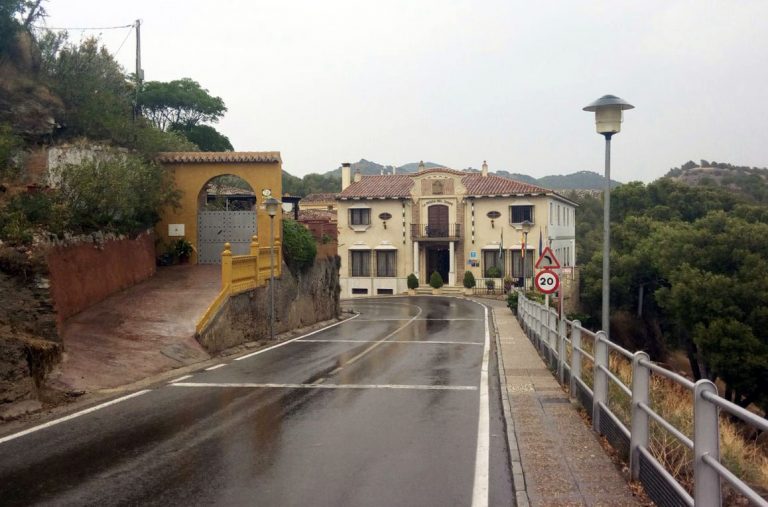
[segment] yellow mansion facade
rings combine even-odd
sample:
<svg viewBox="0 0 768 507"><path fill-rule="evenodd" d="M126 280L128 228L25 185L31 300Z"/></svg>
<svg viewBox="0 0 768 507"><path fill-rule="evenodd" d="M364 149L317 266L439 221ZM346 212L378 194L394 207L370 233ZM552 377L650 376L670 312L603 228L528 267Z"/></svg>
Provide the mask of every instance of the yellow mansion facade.
<svg viewBox="0 0 768 507"><path fill-rule="evenodd" d="M341 297L404 293L407 289L406 277L413 272L422 286L428 285L431 272L439 272L447 286L461 286L465 271L472 271L480 286L481 280L495 274L494 266L501 274L496 281L508 275L517 284L531 285L534 268L541 246L550 246L563 266L573 266L575 261L575 203L550 190L489 174L485 162L481 172L467 172L443 168L421 169L417 173L363 176L358 173L351 177L349 164L342 165L342 191L337 195L338 213Z"/></svg>

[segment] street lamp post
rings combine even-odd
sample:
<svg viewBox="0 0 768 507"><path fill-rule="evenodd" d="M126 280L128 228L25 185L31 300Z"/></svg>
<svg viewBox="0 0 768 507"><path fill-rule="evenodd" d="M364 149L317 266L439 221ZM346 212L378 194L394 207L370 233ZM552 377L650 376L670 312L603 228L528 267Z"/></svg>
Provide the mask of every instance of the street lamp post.
<svg viewBox="0 0 768 507"><path fill-rule="evenodd" d="M609 262L610 246L610 154L612 136L620 132L623 111L634 108L631 104L613 95L606 95L583 108L583 111L595 112L596 131L605 137L605 173L603 247L602 292L602 329L609 337L610 287L610 266Z"/></svg>
<svg viewBox="0 0 768 507"><path fill-rule="evenodd" d="M268 214L270 218L270 337L273 342L275 337L274 328L275 316L274 293L274 219L280 205L280 201L272 197L268 197L264 202Z"/></svg>

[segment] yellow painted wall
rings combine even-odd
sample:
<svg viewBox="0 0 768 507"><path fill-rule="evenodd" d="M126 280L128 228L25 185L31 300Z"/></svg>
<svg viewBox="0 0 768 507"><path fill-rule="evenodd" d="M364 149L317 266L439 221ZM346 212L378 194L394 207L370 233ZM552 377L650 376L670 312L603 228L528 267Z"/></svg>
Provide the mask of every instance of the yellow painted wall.
<svg viewBox="0 0 768 507"><path fill-rule="evenodd" d="M235 175L249 183L257 197L257 228L260 244L268 245L269 223L270 219L263 206L262 190L270 189L274 197L279 199L282 194L282 175L281 163L231 162L206 162L202 163L162 163L172 174L177 187L182 193L180 201L181 206L177 209L168 208L163 211L161 219L156 228L157 236L166 244L175 239L168 236L168 224L185 224L185 237L196 249L198 241L197 225L198 197L205 184L214 177L222 175ZM281 237L281 228L275 223L275 240ZM197 254L195 250L190 260L193 264L197 262Z"/></svg>

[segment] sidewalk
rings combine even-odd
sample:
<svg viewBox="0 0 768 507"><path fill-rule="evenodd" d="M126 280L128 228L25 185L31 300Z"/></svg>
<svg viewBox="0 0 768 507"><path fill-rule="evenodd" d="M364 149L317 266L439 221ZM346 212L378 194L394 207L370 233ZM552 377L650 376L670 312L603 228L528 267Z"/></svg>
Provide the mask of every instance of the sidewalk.
<svg viewBox="0 0 768 507"><path fill-rule="evenodd" d="M500 345L501 379L505 379L512 421L508 420L511 456L516 480L518 506L523 507L526 499L520 490L520 483L524 481L528 503L533 506L634 506L641 505L633 496L627 483L600 445L597 436L578 414L577 410L544 363L512 313L502 301L482 300L493 309Z"/></svg>

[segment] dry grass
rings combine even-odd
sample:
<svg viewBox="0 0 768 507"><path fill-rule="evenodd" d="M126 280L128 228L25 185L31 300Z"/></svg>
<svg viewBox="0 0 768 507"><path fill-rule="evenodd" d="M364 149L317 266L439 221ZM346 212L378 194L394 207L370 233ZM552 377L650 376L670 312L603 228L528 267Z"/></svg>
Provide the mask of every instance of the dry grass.
<svg viewBox="0 0 768 507"><path fill-rule="evenodd" d="M726 415L722 415L720 421L720 461L743 481L764 495L768 492L768 450L765 445L745 436L743 424L734 421ZM693 434L693 407L692 392L665 378L651 375L651 408L690 439ZM652 420L650 427L649 451L691 494L693 487L693 452L662 426ZM613 382L609 380L609 406L616 416L629 428L630 424L630 398ZM631 386L631 364L626 358L611 352L608 368L627 385ZM724 505L746 505L743 499L728 487L724 487ZM591 387L593 367L590 361L585 360L582 369L583 380Z"/></svg>

